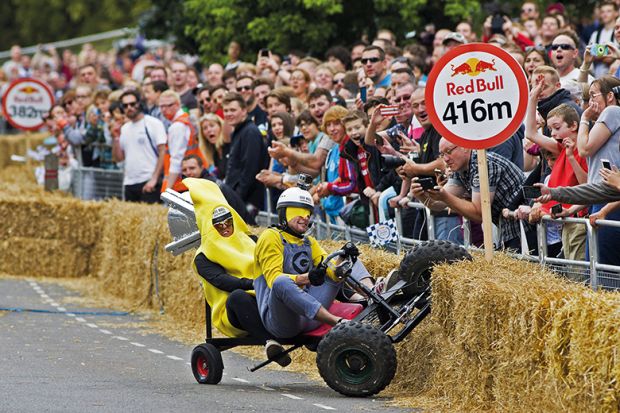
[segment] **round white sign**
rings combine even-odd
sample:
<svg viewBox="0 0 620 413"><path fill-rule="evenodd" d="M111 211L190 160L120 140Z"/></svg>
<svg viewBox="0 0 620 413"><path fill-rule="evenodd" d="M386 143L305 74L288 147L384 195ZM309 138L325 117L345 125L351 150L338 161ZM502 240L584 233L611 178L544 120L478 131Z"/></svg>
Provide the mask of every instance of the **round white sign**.
<svg viewBox="0 0 620 413"><path fill-rule="evenodd" d="M427 82L425 98L428 113L433 125L440 134L457 145L474 149L482 149L497 145L509 138L521 125L527 106L528 86L524 71L512 56L500 48L487 44L476 43L456 47L442 57L434 67Z"/></svg>
<svg viewBox="0 0 620 413"><path fill-rule="evenodd" d="M36 79L28 78L23 78L14 81L10 84L2 100L2 109L5 116L9 123L15 128L25 130L37 130L44 125L43 115L50 110L54 102L54 98L52 90L44 83Z"/></svg>

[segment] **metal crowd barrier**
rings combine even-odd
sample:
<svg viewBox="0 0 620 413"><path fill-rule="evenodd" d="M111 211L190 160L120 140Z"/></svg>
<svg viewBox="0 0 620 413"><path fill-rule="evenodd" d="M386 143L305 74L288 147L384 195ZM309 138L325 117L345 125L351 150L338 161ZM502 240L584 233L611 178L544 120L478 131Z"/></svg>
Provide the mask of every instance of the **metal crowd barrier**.
<svg viewBox="0 0 620 413"><path fill-rule="evenodd" d="M86 167L79 167L72 170L71 183L71 192L75 197L86 200L100 200L112 198L124 199L123 182L123 170L114 170Z"/></svg>
<svg viewBox="0 0 620 413"><path fill-rule="evenodd" d="M539 263L554 272L571 280L591 285L591 289L620 290L620 266L607 265L597 262L598 250L597 233L598 229L590 224L589 219L579 218L567 218L553 219L546 216L537 225L538 255L510 253L513 257ZM546 228L549 222L566 223L578 223L586 226L586 237L588 241L589 261L580 261L548 256L546 240ZM365 230L344 225L337 225L318 220L312 226L312 235L319 239L342 240L365 243L369 243L369 237ZM419 202L409 202L408 207L423 210L425 214L428 239L435 239L434 218L429 208ZM422 241L401 236L397 242L388 244L386 249L399 254L404 247L405 250ZM263 226L268 226L277 222L277 215L270 209L272 205L268 204L267 211L260 211L257 217L257 224ZM471 233L469 220L463 218L464 244L467 248L474 250L480 250L471 244ZM399 234L403 233L402 228L401 209L395 208L395 219ZM601 226L620 227L620 221L598 220L596 225ZM524 226L521 220L519 225Z"/></svg>

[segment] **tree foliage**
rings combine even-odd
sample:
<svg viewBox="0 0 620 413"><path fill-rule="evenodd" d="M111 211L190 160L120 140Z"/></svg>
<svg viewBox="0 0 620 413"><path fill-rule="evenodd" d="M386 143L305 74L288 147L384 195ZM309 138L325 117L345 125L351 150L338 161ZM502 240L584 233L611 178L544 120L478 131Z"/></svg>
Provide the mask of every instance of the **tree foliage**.
<svg viewBox="0 0 620 413"><path fill-rule="evenodd" d="M2 32L0 39L0 50L7 50L13 43L27 46L39 43L46 43L135 25L139 17L149 6L150 0L1 0L0 5L0 25Z"/></svg>

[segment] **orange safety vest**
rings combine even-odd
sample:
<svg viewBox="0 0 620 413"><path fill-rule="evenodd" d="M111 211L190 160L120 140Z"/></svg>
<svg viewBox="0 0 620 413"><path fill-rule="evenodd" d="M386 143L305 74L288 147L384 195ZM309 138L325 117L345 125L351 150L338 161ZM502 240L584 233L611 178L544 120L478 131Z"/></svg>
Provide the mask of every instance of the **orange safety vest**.
<svg viewBox="0 0 620 413"><path fill-rule="evenodd" d="M182 123L189 127L190 131L190 135L187 147L184 156L195 155L201 159L204 167L208 167L206 159L200 150L196 131L193 125L190 121L188 112L183 114L174 119L173 123L178 122ZM170 163L170 153L168 144L166 144L166 150L164 158L164 178L161 190L161 193L165 191L167 187ZM183 192L188 190L186 186L182 182L182 177L180 173L171 189L173 189L178 192Z"/></svg>

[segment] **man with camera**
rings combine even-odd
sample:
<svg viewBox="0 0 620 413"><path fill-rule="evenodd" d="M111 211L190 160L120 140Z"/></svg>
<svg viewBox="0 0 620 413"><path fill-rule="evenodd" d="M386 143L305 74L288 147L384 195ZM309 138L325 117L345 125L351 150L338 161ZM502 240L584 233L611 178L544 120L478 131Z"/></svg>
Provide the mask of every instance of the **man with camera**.
<svg viewBox="0 0 620 413"><path fill-rule="evenodd" d="M432 189L424 189L420 183L414 181L411 186L412 193L432 210L439 211L447 208L475 222L482 222L482 210L480 192L480 180L476 152L453 144L443 137L439 144L440 155L452 173L448 181L440 179L437 186ZM501 156L491 152L488 155L488 165L491 211L493 223L500 227L501 237L501 245L507 249L519 250L521 245L519 222L513 221L500 221L502 209L511 205L512 201L520 193L524 178L522 171L515 165ZM525 223L526 237L530 248L536 245L536 231L529 225Z"/></svg>

